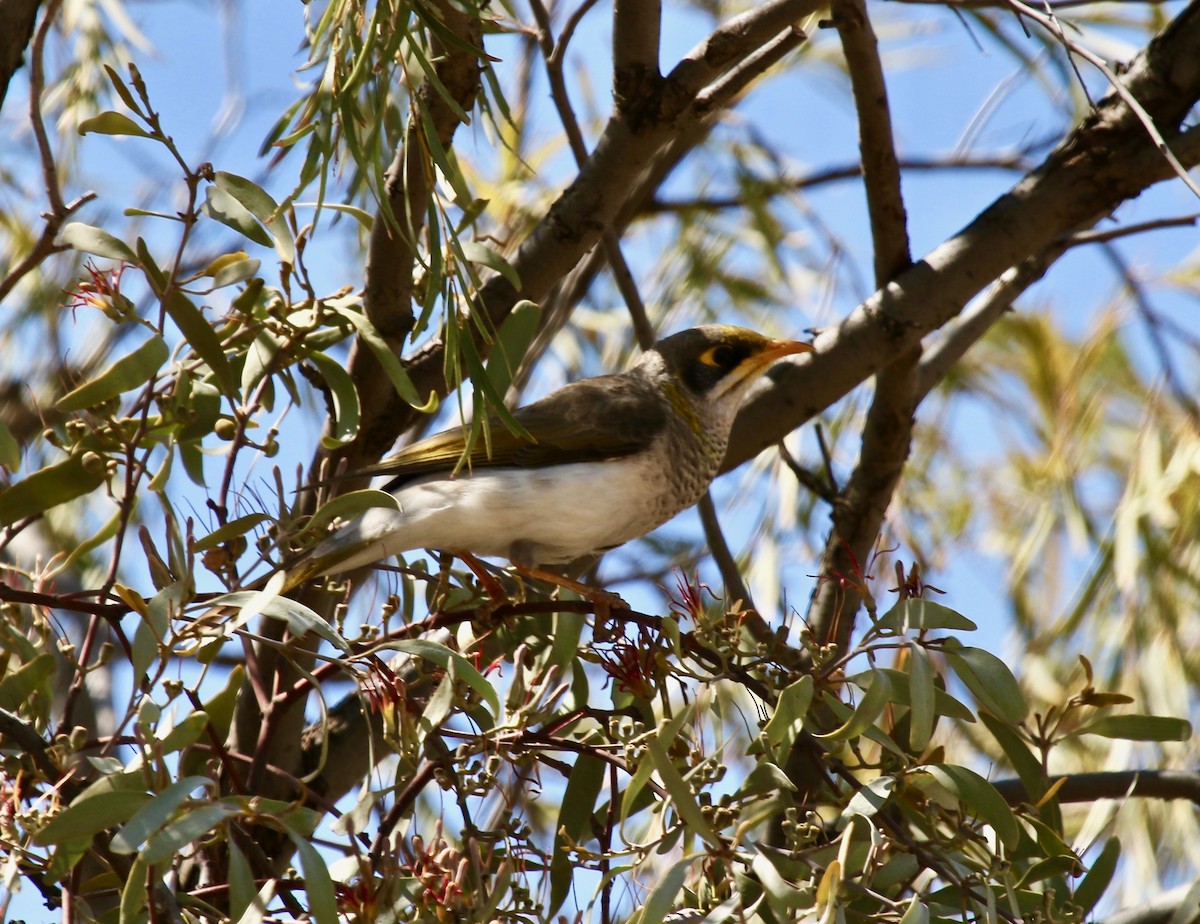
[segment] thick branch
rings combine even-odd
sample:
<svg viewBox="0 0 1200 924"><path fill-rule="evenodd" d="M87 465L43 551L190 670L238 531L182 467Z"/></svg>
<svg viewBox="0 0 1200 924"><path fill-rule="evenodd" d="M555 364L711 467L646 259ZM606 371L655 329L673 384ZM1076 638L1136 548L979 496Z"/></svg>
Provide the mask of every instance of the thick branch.
<svg viewBox="0 0 1200 924"><path fill-rule="evenodd" d="M1101 799L1121 799L1130 796L1170 800L1184 799L1200 805L1200 775L1190 772L1162 770L1156 771L1129 770L1072 774L1048 777L1047 785L1050 789L1062 781L1061 786L1056 790L1055 797L1060 803L1089 803ZM1019 779L998 780L993 784L1005 799L1013 804L1029 801L1030 797Z"/></svg>
<svg viewBox="0 0 1200 924"><path fill-rule="evenodd" d="M0 109L2 109L11 78L23 62L24 54L32 36L37 13L42 0L0 0Z"/></svg>
<svg viewBox="0 0 1200 924"><path fill-rule="evenodd" d="M662 79L659 69L659 50L661 27L661 3L657 0L615 0L613 16L613 56L614 60L613 85L614 102L618 111L624 112L632 105L657 96L661 88Z"/></svg>
<svg viewBox="0 0 1200 924"><path fill-rule="evenodd" d="M911 448L914 412L919 401L919 374L920 346L917 342L877 374L873 401L865 422L862 446L856 468L833 509L832 527L822 554L820 575L852 575L870 556ZM876 40L863 0L834 0L833 13L849 67L858 116L864 178L873 238L876 285L882 288L911 263L904 205L885 83ZM848 645L859 595L836 581L821 581L816 588L807 619L819 639L836 642L843 651Z"/></svg>

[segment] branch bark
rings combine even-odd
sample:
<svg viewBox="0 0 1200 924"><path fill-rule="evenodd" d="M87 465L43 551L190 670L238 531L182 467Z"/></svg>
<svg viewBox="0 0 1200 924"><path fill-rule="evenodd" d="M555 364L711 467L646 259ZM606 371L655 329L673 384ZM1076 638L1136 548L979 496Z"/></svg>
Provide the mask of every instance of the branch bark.
<svg viewBox="0 0 1200 924"><path fill-rule="evenodd" d="M831 530L824 547L819 572L822 576L851 575L868 561L911 448L914 415L919 399L919 364L921 353L919 340L876 374L875 394L864 425L862 444L856 468L834 505ZM863 0L834 0L833 13L850 72L858 118L864 179L873 238L875 282L881 290L911 263L901 179L884 76L877 43ZM848 582L819 581L806 618L818 638L847 649L859 600ZM865 582L858 581L856 586L865 592ZM874 602L866 597L870 609Z"/></svg>
<svg viewBox="0 0 1200 924"><path fill-rule="evenodd" d="M41 5L41 0L0 0L0 110L3 106L11 79L23 62L25 51L32 37L38 9Z"/></svg>

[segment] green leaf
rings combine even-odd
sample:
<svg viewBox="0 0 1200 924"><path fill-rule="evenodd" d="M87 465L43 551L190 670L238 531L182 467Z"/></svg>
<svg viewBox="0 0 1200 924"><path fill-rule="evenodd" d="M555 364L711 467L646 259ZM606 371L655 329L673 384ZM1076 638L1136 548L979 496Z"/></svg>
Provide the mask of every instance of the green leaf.
<svg viewBox="0 0 1200 924"><path fill-rule="evenodd" d="M1082 919L1086 920L1089 913L1104 895L1111 881L1121 853L1120 840L1115 836L1109 838L1088 871L1074 891L1073 904L1078 905L1082 913Z"/></svg>
<svg viewBox="0 0 1200 924"><path fill-rule="evenodd" d="M849 802L843 812L843 816L856 815L870 817L882 809L896 785L896 778L889 776L880 776L871 781L858 790Z"/></svg>
<svg viewBox="0 0 1200 924"><path fill-rule="evenodd" d="M208 723L218 741L224 741L232 724L233 712L239 696L245 672L244 666L239 664L230 673L224 688L215 694L203 704L203 712L207 715ZM189 751L183 756L179 771L180 775L189 775L201 772L207 760L207 755L197 751Z"/></svg>
<svg viewBox="0 0 1200 924"><path fill-rule="evenodd" d="M909 648L909 690L910 710L909 745L915 754L921 754L927 746L932 736L936 717L936 691L933 668L930 660L924 649L918 644L911 644Z"/></svg>
<svg viewBox="0 0 1200 924"><path fill-rule="evenodd" d="M208 717L204 711L197 711L189 714L180 722L168 731L161 739L160 747L163 754L173 753L191 745L203 735L207 729Z"/></svg>
<svg viewBox="0 0 1200 924"><path fill-rule="evenodd" d="M934 694L935 714L970 723L975 721L975 712L939 687L935 683ZM887 676L892 685L892 701L897 704L911 707L911 689L910 674L893 668L876 668ZM864 687L870 684L871 676L870 672L864 672L849 678L857 684Z"/></svg>
<svg viewBox="0 0 1200 924"><path fill-rule="evenodd" d="M235 519L195 542L194 551L202 552L218 546L227 541L244 535L261 523L270 519L269 515L262 513L253 513Z"/></svg>
<svg viewBox="0 0 1200 924"><path fill-rule="evenodd" d="M124 823L130 819L154 797L143 790L131 791L115 790L106 793L100 798L85 798L86 792L77 797L70 806L54 818L34 836L34 842L40 846L50 846L72 841L82 840L89 841L97 833Z"/></svg>
<svg viewBox="0 0 1200 924"><path fill-rule="evenodd" d="M155 832L161 829L194 790L212 785L212 781L208 777L192 776L173 783L156 795L127 821L113 838L110 847L115 853L134 853Z"/></svg>
<svg viewBox="0 0 1200 924"><path fill-rule="evenodd" d="M899 633L909 631L918 632L936 629L950 629L958 631L974 631L978 628L974 622L956 611L935 602L919 598L914 598L900 601L875 623L875 629Z"/></svg>
<svg viewBox="0 0 1200 924"><path fill-rule="evenodd" d="M948 663L963 683L971 692L982 707L1012 724L1016 724L1023 720L1029 709L1018 683L1004 661L981 649L962 646L954 640L947 640L943 649Z"/></svg>
<svg viewBox="0 0 1200 924"><path fill-rule="evenodd" d="M776 795L784 791L795 791L796 787L781 768L770 761L763 760L755 762L736 792L738 798L760 794L769 794Z"/></svg>
<svg viewBox="0 0 1200 924"><path fill-rule="evenodd" d="M197 806L188 810L176 821L170 823L157 833L150 837L141 853L142 860L151 865L164 862L190 844L202 837L226 819L240 813L240 809L233 805L222 802L217 802Z"/></svg>
<svg viewBox="0 0 1200 924"><path fill-rule="evenodd" d="M332 882L326 864L307 838L289 830L289 835L299 854L305 889L309 900L309 914L319 924L339 924L337 904Z"/></svg>
<svg viewBox="0 0 1200 924"><path fill-rule="evenodd" d="M323 436L321 441L324 448L331 449L336 448L354 439L358 432L360 419L360 407L357 391L349 374L343 365L326 354L318 351L310 353L308 357L320 373L328 388L333 407L334 417L331 436Z"/></svg>
<svg viewBox="0 0 1200 924"><path fill-rule="evenodd" d="M982 712L980 719L998 743L1017 774L1031 802L1038 802L1045 793L1047 787L1044 770L1041 763L1013 726L994 716Z"/></svg>
<svg viewBox="0 0 1200 924"><path fill-rule="evenodd" d="M1015 849L1020 841L1021 829L1011 809L997 790L985 779L969 769L957 765L943 764L923 767L921 772L927 774L952 793L966 806L968 810L993 827L1004 846L1010 851Z"/></svg>
<svg viewBox="0 0 1200 924"><path fill-rule="evenodd" d="M819 739L829 741L841 741L859 736L872 726L891 699L891 683L888 675L877 669L873 669L867 673L872 678L854 711L842 726L828 733L813 735Z"/></svg>
<svg viewBox="0 0 1200 924"><path fill-rule="evenodd" d="M222 595L208 602L207 607L222 606L237 608L249 607L252 612L238 616L237 624L241 625L254 616L261 615L286 622L291 633L299 638L311 632L345 653L350 651L349 643L322 617L312 609L290 598L279 596L278 592L256 591L238 591Z"/></svg>
<svg viewBox="0 0 1200 924"><path fill-rule="evenodd" d="M153 137L125 114L113 111L105 111L82 121L78 127L79 135L85 135L92 133L119 136Z"/></svg>
<svg viewBox="0 0 1200 924"><path fill-rule="evenodd" d="M664 873L640 910L640 915L635 917L636 924L661 924L674 905L676 898L686 879L689 870L698 860L703 859L702 855L685 857L676 862Z"/></svg>
<svg viewBox="0 0 1200 924"><path fill-rule="evenodd" d="M114 89L124 104L131 110L136 112L139 111L139 107L132 94L122 79L110 65L105 64L104 69Z"/></svg>
<svg viewBox="0 0 1200 924"><path fill-rule="evenodd" d="M456 676L474 689L491 708L493 716L499 718L502 714L499 698L493 686L469 661L460 654L443 645L424 639L412 639L391 641L379 647L397 650L420 657L447 669L454 662Z"/></svg>
<svg viewBox="0 0 1200 924"><path fill-rule="evenodd" d="M780 764L784 763L795 741L803 729L805 718L814 696L814 682L811 675L806 674L788 686L780 695L774 711L764 728L764 733L772 749L776 762Z"/></svg>
<svg viewBox="0 0 1200 924"><path fill-rule="evenodd" d="M132 654L130 663L134 673L134 678L139 682L150 666L159 655L160 651L165 644L170 627L170 620L182 596L182 589L178 583L167 586L156 593L147 606L144 612L138 612L142 617L136 628L132 645Z"/></svg>
<svg viewBox="0 0 1200 924"><path fill-rule="evenodd" d="M460 243L462 252L468 261L488 267L502 276L512 285L515 290L520 290L521 284L519 275L515 269L499 252L488 246L478 242L465 241Z"/></svg>
<svg viewBox="0 0 1200 924"><path fill-rule="evenodd" d="M1069 737L1087 734L1093 734L1108 738L1141 741L1174 742L1187 742L1192 736L1192 726L1187 720L1171 717L1134 714L1105 716L1096 719L1073 731Z"/></svg>
<svg viewBox="0 0 1200 924"><path fill-rule="evenodd" d="M200 209L204 214L230 228L249 240L265 247L274 247L274 241L265 228L256 220L255 216L234 197L217 186L207 186L206 191L206 200Z"/></svg>
<svg viewBox="0 0 1200 924"><path fill-rule="evenodd" d="M247 258L230 262L224 265L212 275L213 283L212 289L218 289L242 282L253 277L258 273L261 266L261 261L253 258Z"/></svg>
<svg viewBox="0 0 1200 924"><path fill-rule="evenodd" d="M75 455L63 461L37 471L6 489L0 491L0 526L7 526L25 517L40 514L53 507L91 493L103 484L106 478L102 465L97 472L97 466L84 467L83 455Z"/></svg>
<svg viewBox="0 0 1200 924"><path fill-rule="evenodd" d="M276 251L282 261L289 264L295 264L295 245L289 228L275 200L260 187L245 178L223 171L219 171L215 174L214 185L234 199L270 230Z"/></svg>
<svg viewBox="0 0 1200 924"><path fill-rule="evenodd" d="M229 910L232 921L240 921L248 909L256 902L257 894L253 872L244 854L237 846L236 842L231 838L228 842L229 874ZM265 906L262 910L265 917Z"/></svg>
<svg viewBox="0 0 1200 924"><path fill-rule="evenodd" d="M53 675L55 670L55 657L48 653L43 653L4 676L0 683L0 708L14 711L27 702L42 688ZM50 692L47 685L45 692Z"/></svg>
<svg viewBox="0 0 1200 924"><path fill-rule="evenodd" d="M213 327L198 308L179 290L173 289L163 302L163 306L196 354L209 366L224 392L229 395L237 395L237 379L219 338Z"/></svg>
<svg viewBox="0 0 1200 924"><path fill-rule="evenodd" d="M115 361L96 377L78 386L57 400L55 406L58 411L67 413L95 406L145 384L153 378L169 357L169 347L160 336L154 336L131 352Z"/></svg>
<svg viewBox="0 0 1200 924"><path fill-rule="evenodd" d="M537 332L541 313L541 307L528 300L522 300L516 304L501 326L493 349L486 363L486 371L497 394L504 395L511 385L525 355Z"/></svg>
<svg viewBox="0 0 1200 924"><path fill-rule="evenodd" d="M122 888L119 909L119 924L141 924L149 919L145 909L147 902L147 866L139 859L135 859L126 874L126 879Z"/></svg>
<svg viewBox="0 0 1200 924"><path fill-rule="evenodd" d="M571 889L576 868L566 847L568 843L584 843L591 835L590 827L599 794L605 778L606 763L586 753L580 753L567 780L559 812L550 870L550 903L546 911L546 917L553 915L562 905Z"/></svg>
<svg viewBox="0 0 1200 924"><path fill-rule="evenodd" d="M646 740L647 751L670 797L669 803L685 824L690 832L702 838L712 847L717 850L722 850L723 846L719 837L703 814L691 788L676 769L660 739L653 737Z"/></svg>
<svg viewBox="0 0 1200 924"><path fill-rule="evenodd" d="M21 462L21 447L4 420L0 419L0 466L11 472L15 472L19 470Z"/></svg>
<svg viewBox="0 0 1200 924"><path fill-rule="evenodd" d="M900 920L900 924L929 924L930 918L929 910L927 906L920 895L914 895L903 915Z"/></svg>
<svg viewBox="0 0 1200 924"><path fill-rule="evenodd" d="M398 511L399 506L395 496L385 491L374 489L364 489L341 495L319 508L306 526L306 530L310 532L322 533L329 524L340 518L347 519L374 507L382 507Z"/></svg>
<svg viewBox="0 0 1200 924"><path fill-rule="evenodd" d="M428 399L422 403L403 364L362 311L356 310L343 300L330 300L325 304L351 323L360 339L367 345L381 365L399 396L414 409L422 413L432 413L438 407L438 399L436 393L431 391Z"/></svg>

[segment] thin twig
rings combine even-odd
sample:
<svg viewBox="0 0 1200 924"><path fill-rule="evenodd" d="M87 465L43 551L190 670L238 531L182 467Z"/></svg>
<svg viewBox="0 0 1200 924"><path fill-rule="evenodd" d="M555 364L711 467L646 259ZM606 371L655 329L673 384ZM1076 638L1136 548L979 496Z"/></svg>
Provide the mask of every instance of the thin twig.
<svg viewBox="0 0 1200 924"><path fill-rule="evenodd" d="M699 501L697 507L710 552L721 574L725 587L726 602L741 600L744 609L756 609L736 561L724 536L710 491L706 491Z"/></svg>

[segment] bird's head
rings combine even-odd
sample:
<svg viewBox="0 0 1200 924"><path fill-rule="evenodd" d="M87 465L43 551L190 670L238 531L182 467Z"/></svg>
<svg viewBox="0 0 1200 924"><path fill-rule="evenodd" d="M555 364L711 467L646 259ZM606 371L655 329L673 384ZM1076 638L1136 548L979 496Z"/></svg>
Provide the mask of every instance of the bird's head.
<svg viewBox="0 0 1200 924"><path fill-rule="evenodd" d="M707 325L683 331L660 340L652 350L660 356L664 372L684 389L692 402L713 405L731 405L735 410L753 382L782 356L813 351L813 345L800 341L772 339L754 331L739 327L724 325Z"/></svg>

